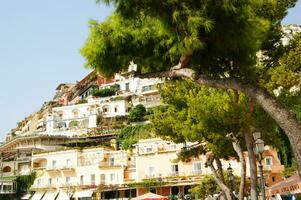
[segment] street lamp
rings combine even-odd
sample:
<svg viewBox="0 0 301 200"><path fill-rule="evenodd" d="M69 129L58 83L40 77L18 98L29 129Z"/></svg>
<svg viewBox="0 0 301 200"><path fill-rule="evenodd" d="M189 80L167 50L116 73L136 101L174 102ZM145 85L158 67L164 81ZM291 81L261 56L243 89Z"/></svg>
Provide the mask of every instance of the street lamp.
<svg viewBox="0 0 301 200"><path fill-rule="evenodd" d="M266 200L265 193L265 182L263 174L263 167L262 163L263 157L262 155L264 150L264 142L261 138L261 133L259 132L255 132L253 135L255 142L255 151L257 160L259 164L258 167L259 167L260 179L260 185L262 196L262 200Z"/></svg>
<svg viewBox="0 0 301 200"><path fill-rule="evenodd" d="M162 185L163 179L161 175L161 173L158 178L158 180L160 188L160 195L162 195Z"/></svg>
<svg viewBox="0 0 301 200"><path fill-rule="evenodd" d="M234 199L233 196L233 183L234 181L233 168L232 168L230 163L229 162L229 167L227 169L228 177L229 187L231 194L231 198Z"/></svg>

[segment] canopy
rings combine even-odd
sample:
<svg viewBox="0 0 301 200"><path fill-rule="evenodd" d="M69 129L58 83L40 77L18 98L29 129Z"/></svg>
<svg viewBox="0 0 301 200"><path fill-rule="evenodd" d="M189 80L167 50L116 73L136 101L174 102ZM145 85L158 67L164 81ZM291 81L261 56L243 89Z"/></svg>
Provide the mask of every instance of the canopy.
<svg viewBox="0 0 301 200"><path fill-rule="evenodd" d="M70 198L65 191L61 191L58 196L56 200L63 200L70 199ZM72 195L73 194L69 195L72 196Z"/></svg>
<svg viewBox="0 0 301 200"><path fill-rule="evenodd" d="M20 198L22 199L20 200L29 200L31 196L31 194L26 194Z"/></svg>
<svg viewBox="0 0 301 200"><path fill-rule="evenodd" d="M59 192L54 191L56 192L51 191L53 192L49 191L47 192L46 193L43 198L42 200L55 200L58 193Z"/></svg>
<svg viewBox="0 0 301 200"><path fill-rule="evenodd" d="M91 190L84 190L82 191L76 191L72 197L75 198L81 198L88 197L92 197L93 191Z"/></svg>
<svg viewBox="0 0 301 200"><path fill-rule="evenodd" d="M45 194L44 190L42 193L42 191L38 191L40 192L36 192L32 197L31 200L41 200L44 194Z"/></svg>
<svg viewBox="0 0 301 200"><path fill-rule="evenodd" d="M133 200L168 200L168 198L163 196L152 193L148 192L150 193L147 193L138 197L134 198L131 199Z"/></svg>

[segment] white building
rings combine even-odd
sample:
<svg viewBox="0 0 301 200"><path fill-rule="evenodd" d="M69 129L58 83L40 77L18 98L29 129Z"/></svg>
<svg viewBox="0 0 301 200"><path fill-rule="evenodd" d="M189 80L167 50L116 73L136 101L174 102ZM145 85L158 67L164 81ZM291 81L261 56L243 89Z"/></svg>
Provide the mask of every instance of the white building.
<svg viewBox="0 0 301 200"><path fill-rule="evenodd" d="M106 148L98 147L100 148L95 148L80 150L75 150L59 151L32 155L32 169L37 172L38 176L33 185L32 189L35 193L32 199L38 199L44 196L44 199L65 199L69 195L76 199L89 199L98 192L97 190L100 185L106 186L115 185L119 185L123 183L124 169L127 165L127 154L123 151L116 151ZM45 198L45 194L51 196L51 198Z"/></svg>

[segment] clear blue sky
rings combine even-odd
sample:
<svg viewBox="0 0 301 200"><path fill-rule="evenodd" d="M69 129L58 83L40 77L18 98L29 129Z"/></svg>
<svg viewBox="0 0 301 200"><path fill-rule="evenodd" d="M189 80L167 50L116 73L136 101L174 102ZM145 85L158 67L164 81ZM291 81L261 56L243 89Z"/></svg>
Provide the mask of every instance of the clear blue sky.
<svg viewBox="0 0 301 200"><path fill-rule="evenodd" d="M0 87L1 94L0 101L0 140L10 129L15 127L16 123L31 113L39 109L44 102L52 98L54 90L59 83L66 82L74 82L85 76L89 72L82 67L84 60L78 52L88 35L88 23L89 19L96 19L102 21L112 12L112 8L109 8L103 5L96 5L94 0L21 0L0 0L1 4L0 9ZM299 1L298 6L288 12L290 13L283 23L294 23L301 24L301 6Z"/></svg>

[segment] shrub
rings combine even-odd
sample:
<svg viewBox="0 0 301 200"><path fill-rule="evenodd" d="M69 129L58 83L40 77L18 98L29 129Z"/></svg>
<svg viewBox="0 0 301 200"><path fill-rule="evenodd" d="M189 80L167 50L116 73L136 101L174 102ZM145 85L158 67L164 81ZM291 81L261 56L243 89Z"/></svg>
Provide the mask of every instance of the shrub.
<svg viewBox="0 0 301 200"><path fill-rule="evenodd" d="M115 94L117 91L117 86L113 86L109 88L100 89L96 89L92 91L92 96L97 97L106 97L115 95Z"/></svg>
<svg viewBox="0 0 301 200"><path fill-rule="evenodd" d="M140 104L136 106L130 110L129 115L129 120L133 122L142 121L144 120L144 116L146 115L146 108L141 104Z"/></svg>
<svg viewBox="0 0 301 200"><path fill-rule="evenodd" d="M82 99L80 100L75 104L83 104L89 102L85 99Z"/></svg>

